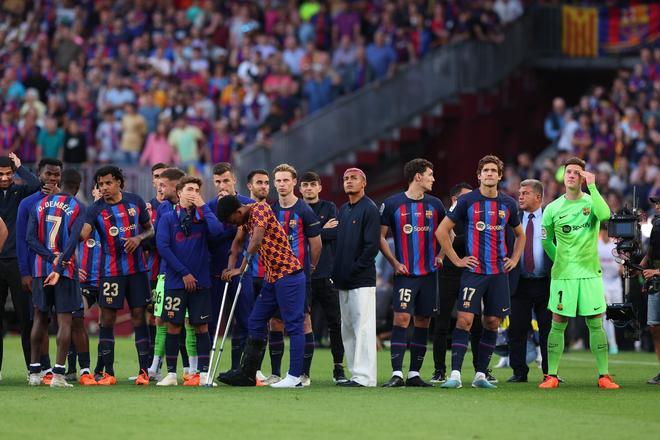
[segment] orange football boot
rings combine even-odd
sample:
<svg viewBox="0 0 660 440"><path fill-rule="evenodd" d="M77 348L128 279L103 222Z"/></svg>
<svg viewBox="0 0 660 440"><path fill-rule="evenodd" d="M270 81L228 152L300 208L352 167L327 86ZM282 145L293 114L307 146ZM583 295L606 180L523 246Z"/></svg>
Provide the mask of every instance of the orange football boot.
<svg viewBox="0 0 660 440"><path fill-rule="evenodd" d="M539 388L546 389L558 388L559 384L559 380L556 376L546 375L543 382L539 385Z"/></svg>
<svg viewBox="0 0 660 440"><path fill-rule="evenodd" d="M114 385L116 384L116 380L115 376L109 375L108 373L104 372L102 373L102 377L98 382L97 380L97 385L102 386L109 386Z"/></svg>
<svg viewBox="0 0 660 440"><path fill-rule="evenodd" d="M149 376L147 371L143 369L137 377L135 381L135 385L139 385L148 386L150 381Z"/></svg>
<svg viewBox="0 0 660 440"><path fill-rule="evenodd" d="M96 386L97 382L94 378L90 373L86 373L81 375L79 379L79 383L84 386Z"/></svg>
<svg viewBox="0 0 660 440"><path fill-rule="evenodd" d="M599 378L598 383L598 387L602 389L619 389L620 387L619 385L615 383L612 377L608 374L603 376Z"/></svg>
<svg viewBox="0 0 660 440"><path fill-rule="evenodd" d="M200 386L200 375L201 374L197 373L195 374L189 375L188 379L184 381L183 385L186 386Z"/></svg>

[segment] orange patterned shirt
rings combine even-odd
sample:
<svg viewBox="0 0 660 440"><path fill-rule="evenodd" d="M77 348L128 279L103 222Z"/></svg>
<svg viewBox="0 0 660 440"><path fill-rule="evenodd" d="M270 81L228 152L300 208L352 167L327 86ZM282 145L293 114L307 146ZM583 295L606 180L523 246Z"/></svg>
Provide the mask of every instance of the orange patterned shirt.
<svg viewBox="0 0 660 440"><path fill-rule="evenodd" d="M292 250L285 232L271 208L266 202L259 202L252 205L247 224L247 231L251 237L254 227L261 227L265 229L264 237L258 253L265 267L265 282L273 283L283 277L297 271L302 270L302 266L294 254Z"/></svg>

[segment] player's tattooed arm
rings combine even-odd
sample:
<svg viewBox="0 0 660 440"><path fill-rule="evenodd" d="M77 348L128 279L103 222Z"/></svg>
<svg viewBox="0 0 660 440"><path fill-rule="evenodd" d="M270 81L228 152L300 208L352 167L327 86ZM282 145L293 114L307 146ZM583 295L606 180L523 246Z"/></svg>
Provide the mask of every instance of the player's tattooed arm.
<svg viewBox="0 0 660 440"><path fill-rule="evenodd" d="M222 278L225 279L225 274L229 272L236 267L236 264L243 248L246 234L244 228L239 227L236 234L235 238L232 242L230 254L228 260L228 267L223 270ZM241 269L246 262L245 260L244 260L241 265Z"/></svg>
<svg viewBox="0 0 660 440"><path fill-rule="evenodd" d="M124 243L124 248L127 253L132 253L140 246L141 242L154 236L154 230L150 222L148 222L141 225L144 231L136 236L127 238L123 237L121 239Z"/></svg>
<svg viewBox="0 0 660 440"><path fill-rule="evenodd" d="M85 241L89 238L93 231L93 228L91 224L87 223L85 223L82 228L80 236L81 241Z"/></svg>
<svg viewBox="0 0 660 440"><path fill-rule="evenodd" d="M515 238L514 249L511 258L505 257L504 260L504 271L509 272L516 267L519 261L525 246L526 238L521 224L517 224L519 225L514 228Z"/></svg>
<svg viewBox="0 0 660 440"><path fill-rule="evenodd" d="M393 254L389 245L387 241L387 234L390 226L385 225L381 225L380 230L380 237L379 248L381 252L394 269L395 275L409 275L409 272L406 266L398 261Z"/></svg>
<svg viewBox="0 0 660 440"><path fill-rule="evenodd" d="M468 256L461 258L458 256L453 248L452 240L450 234L456 224L447 216L442 220L435 233L436 238L440 244L442 250L445 254L456 267L463 268L475 269L479 263L477 258L473 256Z"/></svg>

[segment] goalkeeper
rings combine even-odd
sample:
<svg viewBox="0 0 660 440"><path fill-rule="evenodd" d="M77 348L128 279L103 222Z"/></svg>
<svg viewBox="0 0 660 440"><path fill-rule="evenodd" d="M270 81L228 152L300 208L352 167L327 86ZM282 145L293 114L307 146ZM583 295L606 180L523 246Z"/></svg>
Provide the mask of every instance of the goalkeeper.
<svg viewBox="0 0 660 440"><path fill-rule="evenodd" d="M608 344L602 324L602 317L606 307L602 277L597 245L600 222L610 219L610 209L596 188L594 174L585 171L585 161L575 157L565 161L564 181L566 193L548 205L543 213L542 246L553 262L548 308L554 315L548 339L548 375L538 387L543 388L557 388L559 384L557 374L559 362L564 349L564 334L569 318L578 315L585 317L589 333L590 348L595 357L599 375L598 386L605 389L616 389L620 387L609 377L608 362ZM590 195L582 191L583 182L587 185Z"/></svg>

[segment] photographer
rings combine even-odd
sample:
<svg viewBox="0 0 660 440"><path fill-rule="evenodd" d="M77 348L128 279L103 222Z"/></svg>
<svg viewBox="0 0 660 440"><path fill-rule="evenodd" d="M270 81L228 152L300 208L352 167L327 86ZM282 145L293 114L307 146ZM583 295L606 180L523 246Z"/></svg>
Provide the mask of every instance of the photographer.
<svg viewBox="0 0 660 440"><path fill-rule="evenodd" d="M650 238L650 243L648 252L641 265L646 268L643 272L643 276L647 281L660 276L660 214L656 214L652 222L653 225ZM657 358L660 362L660 293L657 289L647 290L648 298L648 316L647 320L653 339ZM650 200L655 206L656 212L660 213L660 197L651 197ZM651 379L646 383L654 385L660 385L660 373Z"/></svg>

